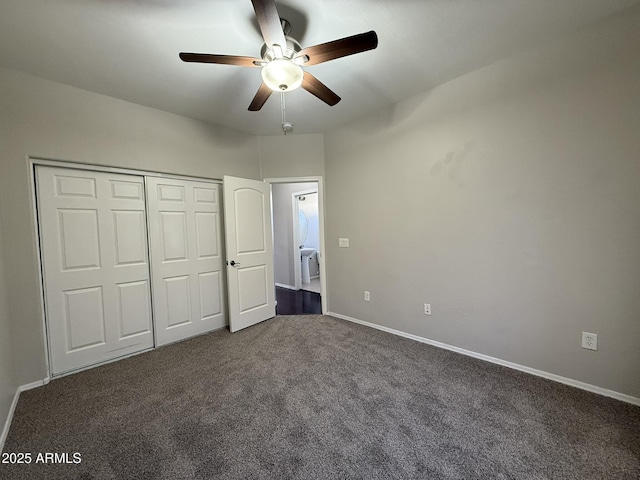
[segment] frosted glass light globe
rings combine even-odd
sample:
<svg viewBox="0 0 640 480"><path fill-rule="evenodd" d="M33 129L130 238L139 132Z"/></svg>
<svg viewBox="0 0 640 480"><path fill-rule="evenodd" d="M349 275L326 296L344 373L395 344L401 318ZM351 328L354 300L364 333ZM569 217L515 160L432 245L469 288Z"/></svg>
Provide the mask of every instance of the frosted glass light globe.
<svg viewBox="0 0 640 480"><path fill-rule="evenodd" d="M291 91L299 87L302 83L304 73L300 66L287 59L275 59L263 67L261 73L264 83L271 89L275 91Z"/></svg>

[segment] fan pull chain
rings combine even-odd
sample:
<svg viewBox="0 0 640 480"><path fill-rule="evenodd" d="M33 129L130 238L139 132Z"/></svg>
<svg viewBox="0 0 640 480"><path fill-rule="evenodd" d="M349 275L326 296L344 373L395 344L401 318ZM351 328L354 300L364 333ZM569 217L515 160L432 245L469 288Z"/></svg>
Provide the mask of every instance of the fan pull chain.
<svg viewBox="0 0 640 480"><path fill-rule="evenodd" d="M282 129L285 135L285 137L289 131L290 133L293 129L293 125L289 122L286 121L286 112L285 95L284 91L281 91L281 107L282 125Z"/></svg>

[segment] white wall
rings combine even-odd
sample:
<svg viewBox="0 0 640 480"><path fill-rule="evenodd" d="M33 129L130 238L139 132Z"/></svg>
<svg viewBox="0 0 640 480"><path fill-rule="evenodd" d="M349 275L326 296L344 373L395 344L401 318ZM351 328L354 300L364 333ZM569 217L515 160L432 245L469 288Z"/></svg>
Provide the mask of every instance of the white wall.
<svg viewBox="0 0 640 480"><path fill-rule="evenodd" d="M640 9L634 9L583 32L472 73L325 135L325 148L329 311L338 313L627 394L640 398L640 148ZM597 353L580 348L581 331L599 333ZM338 237L350 237L351 248L338 248ZM432 303L433 316L427 317L422 311L424 302ZM363 290L371 290L371 303L362 302Z"/></svg>
<svg viewBox="0 0 640 480"><path fill-rule="evenodd" d="M5 69L0 69L0 194L5 212L3 223L5 273L8 280L9 311L13 328L12 342L14 346L17 383L24 384L43 379L46 375L41 313L42 308L36 256L36 240L31 198L32 194L27 159L31 156L214 178L227 174L260 179L259 151L257 138L182 117L77 89Z"/></svg>
<svg viewBox="0 0 640 480"><path fill-rule="evenodd" d="M324 136L320 134L308 134L304 135L286 135L259 138L260 148L261 174L263 178L303 177L324 175Z"/></svg>
<svg viewBox="0 0 640 480"><path fill-rule="evenodd" d="M9 308L7 294L7 288L3 256L4 251L3 234L3 230L0 228L0 436L2 433L5 423L14 396L17 388L17 382L15 376ZM0 197L0 220L2 217L2 202ZM0 445L2 442L2 438L0 438Z"/></svg>

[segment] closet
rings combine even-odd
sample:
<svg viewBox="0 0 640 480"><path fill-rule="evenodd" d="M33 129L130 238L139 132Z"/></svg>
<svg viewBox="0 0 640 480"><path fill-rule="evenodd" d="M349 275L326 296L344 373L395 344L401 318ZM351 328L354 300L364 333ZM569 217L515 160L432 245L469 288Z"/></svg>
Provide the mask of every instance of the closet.
<svg viewBox="0 0 640 480"><path fill-rule="evenodd" d="M214 183L38 165L36 169L37 204L50 368L53 375L62 374L219 328L226 324L223 288L219 186Z"/></svg>
<svg viewBox="0 0 640 480"><path fill-rule="evenodd" d="M225 326L221 242L221 230L219 185L208 183L148 177L147 182L147 194L149 218L149 235L152 259L154 311L157 346L162 345Z"/></svg>

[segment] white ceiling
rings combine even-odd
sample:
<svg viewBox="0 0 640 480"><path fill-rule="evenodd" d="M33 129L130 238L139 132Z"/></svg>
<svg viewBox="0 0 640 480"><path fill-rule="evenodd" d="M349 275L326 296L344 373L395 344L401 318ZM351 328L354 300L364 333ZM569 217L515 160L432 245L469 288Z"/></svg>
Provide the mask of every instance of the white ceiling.
<svg viewBox="0 0 640 480"><path fill-rule="evenodd" d="M273 95L259 113L246 110L261 82L260 70L226 65L184 63L177 57L180 51L254 56L258 57L262 41L249 0L0 0L0 65L98 93L259 135L281 134L279 95ZM287 119L293 123L295 133L320 133L328 130L539 43L567 34L640 2L640 0L284 0L276 2L280 16L292 22L292 34L305 47L371 30L378 32L378 49L306 68L343 98L339 104L331 108L301 89L287 94Z"/></svg>

